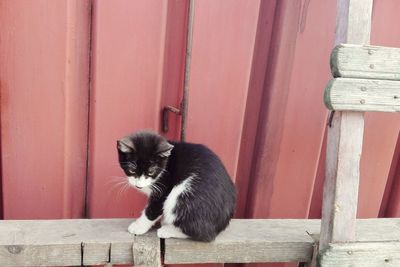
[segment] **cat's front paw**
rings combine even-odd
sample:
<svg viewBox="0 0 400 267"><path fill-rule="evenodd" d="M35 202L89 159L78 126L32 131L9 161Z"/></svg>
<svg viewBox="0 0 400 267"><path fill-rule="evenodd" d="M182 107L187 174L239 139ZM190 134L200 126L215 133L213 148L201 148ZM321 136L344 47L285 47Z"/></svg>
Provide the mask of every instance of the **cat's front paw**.
<svg viewBox="0 0 400 267"><path fill-rule="evenodd" d="M157 236L160 238L165 238L163 239L170 238L188 238L188 236L183 233L180 229L172 225L163 225L162 227L157 230Z"/></svg>
<svg viewBox="0 0 400 267"><path fill-rule="evenodd" d="M137 220L129 225L128 230L129 233L137 235L141 235L146 233L147 232L148 232L151 227L151 225L146 224L140 221L140 219Z"/></svg>
<svg viewBox="0 0 400 267"><path fill-rule="evenodd" d="M171 236L168 230L166 229L168 228L162 227L158 229L157 232L157 236L160 238L164 238L164 239L168 238L172 237Z"/></svg>

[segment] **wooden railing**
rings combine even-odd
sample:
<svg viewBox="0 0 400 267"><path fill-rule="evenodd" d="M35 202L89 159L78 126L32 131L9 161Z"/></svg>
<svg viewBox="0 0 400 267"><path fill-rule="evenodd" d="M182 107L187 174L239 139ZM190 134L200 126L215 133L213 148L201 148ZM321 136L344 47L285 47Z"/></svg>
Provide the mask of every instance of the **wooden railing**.
<svg viewBox="0 0 400 267"><path fill-rule="evenodd" d="M21 266L67 266L129 264L152 266L159 266L163 263L168 264L207 263L243 263L266 262L304 262L311 263L319 235L320 220L263 219L233 220L227 230L220 234L214 242L207 243L178 239L159 240L153 231L143 236L135 236L128 233L127 228L132 219L96 219L90 220L80 219L78 220L64 220L0 221L0 266L4 267ZM357 243L331 245L320 257L322 266L346 266L356 260L360 262L371 261L371 257L375 259L381 258L381 263L397 263L399 259L400 219L370 219L357 221ZM359 265L363 266L382 266L380 265ZM332 265L339 263L343 265Z"/></svg>
<svg viewBox="0 0 400 267"><path fill-rule="evenodd" d="M334 78L327 86L324 99L326 106L333 111L328 128L328 139L326 173L324 189L322 220L283 220L253 219L233 220L227 230L220 234L214 242L205 243L182 239L159 240L153 231L143 236L132 236L126 231L131 220L125 219L93 220L11 221L0 221L0 266L66 266L128 264L159 266L163 264L208 263L296 262L306 262L311 266L350 266L354 267L375 266L400 266L400 219L378 219L356 220L359 182L359 163L362 149L364 122L363 113L367 111L400 112L400 49L368 46L370 35L372 0L338 0L337 45L332 54L331 65ZM347 42L360 45L343 45Z"/></svg>

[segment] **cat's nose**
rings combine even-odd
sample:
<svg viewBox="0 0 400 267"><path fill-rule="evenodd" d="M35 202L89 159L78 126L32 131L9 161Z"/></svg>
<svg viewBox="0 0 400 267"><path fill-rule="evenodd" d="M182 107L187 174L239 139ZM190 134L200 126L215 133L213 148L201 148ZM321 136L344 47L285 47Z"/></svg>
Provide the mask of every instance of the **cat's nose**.
<svg viewBox="0 0 400 267"><path fill-rule="evenodd" d="M135 186L139 189L142 189L144 187L137 186L137 185Z"/></svg>

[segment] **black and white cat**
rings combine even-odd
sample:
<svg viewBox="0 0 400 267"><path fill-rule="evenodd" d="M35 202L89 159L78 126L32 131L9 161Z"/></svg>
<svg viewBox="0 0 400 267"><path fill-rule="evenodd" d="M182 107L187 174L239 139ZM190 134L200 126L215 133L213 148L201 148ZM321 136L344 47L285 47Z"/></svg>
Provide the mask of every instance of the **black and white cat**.
<svg viewBox="0 0 400 267"><path fill-rule="evenodd" d="M129 226L128 232L138 235L146 233L160 219L162 227L158 229L157 234L159 238L189 238L200 241L212 241L223 230L227 227L234 213L236 198L236 190L227 172L218 156L209 149L203 145L180 142L169 142L164 138L156 133L143 131L125 137L117 141L117 145L120 164L126 175L130 185L136 188L148 196L148 204L143 211L140 217Z"/></svg>

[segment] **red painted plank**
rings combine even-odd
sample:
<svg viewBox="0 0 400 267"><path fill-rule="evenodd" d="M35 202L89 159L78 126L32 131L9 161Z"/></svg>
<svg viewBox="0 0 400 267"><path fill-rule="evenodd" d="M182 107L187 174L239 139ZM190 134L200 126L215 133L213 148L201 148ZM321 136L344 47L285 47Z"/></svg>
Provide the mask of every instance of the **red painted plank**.
<svg viewBox="0 0 400 267"><path fill-rule="evenodd" d="M323 193L323 189L325 173L325 169L327 142L327 132L325 129L323 143L321 149L320 156L318 162L318 168L314 184L312 199L310 204L310 208L308 216L308 218L313 219L320 219L322 215L322 207Z"/></svg>
<svg viewBox="0 0 400 267"><path fill-rule="evenodd" d="M271 71L267 77L266 89L268 93L265 97L263 115L258 143L259 150L257 156L258 162L254 172L255 180L253 187L255 193L251 203L250 216L279 218L284 217L292 217L303 218L307 216L314 182L318 167L318 163L327 113L321 100L324 86L330 75L328 62L333 40L335 17L330 11L335 9L334 3L302 2L282 1L277 7L279 12L275 40ZM322 25L317 22L323 18L326 23ZM314 47L315 42L320 45ZM307 67L303 67L306 61Z"/></svg>
<svg viewBox="0 0 400 267"><path fill-rule="evenodd" d="M318 169L318 162L323 141L324 131L327 112L322 103L323 88L330 77L329 62L330 53L333 43L335 24L335 15L330 11L335 10L335 2L301 1L279 1L277 3L270 61L266 76L265 90L254 159L256 163L251 176L253 180L251 186L248 205L248 216L259 218L307 218L313 190L314 182ZM294 266L289 264L276 264L267 266Z"/></svg>
<svg viewBox="0 0 400 267"><path fill-rule="evenodd" d="M145 197L131 188L122 194L118 195L118 188L114 187L113 176L125 176L118 165L116 146L116 140L129 133L142 129L158 129L160 121L160 111L161 93L163 82L165 40L168 5L164 0L161 4L158 0L144 1L116 0L118 1L94 1L92 48L92 78L90 112L89 155L89 179L88 196L89 216L93 218L106 217L126 217L137 216L145 205Z"/></svg>
<svg viewBox="0 0 400 267"><path fill-rule="evenodd" d="M2 179L3 181L2 174L2 169L0 164L0 220L3 219L4 219L3 210L3 197L2 182L3 184ZM1 150L1 137L0 139L0 152ZM2 161L1 158L1 152L0 155L0 162ZM0 126L0 132L1 130L1 124ZM1 114L0 116L1 118Z"/></svg>
<svg viewBox="0 0 400 267"><path fill-rule="evenodd" d="M365 116L365 128L363 150L361 161L361 173L359 197L358 212L358 217L363 218L373 218L378 217L385 189L398 137L398 130L400 126L400 117L396 114L374 113L367 113Z"/></svg>
<svg viewBox="0 0 400 267"><path fill-rule="evenodd" d="M245 109L250 77L258 18L260 1L249 1L245 0L227 1L202 0L195 2L195 9L193 47L190 82L188 127L187 131L188 141L206 144L220 156L230 174L235 177L239 154L240 142Z"/></svg>
<svg viewBox="0 0 400 267"><path fill-rule="evenodd" d="M248 217L267 217L269 214L261 214L262 202L267 203L265 198L269 198L271 191L270 183L272 179L266 179L263 177L273 177L273 167L278 156L281 131L281 122L283 113L278 109L284 109L287 103L288 83L288 79L283 74L290 75L291 67L295 46L295 33L297 29L297 23L299 19L300 5L295 3L282 2L277 2L273 34L272 38L269 67L266 74L266 80L263 98L263 104L260 113L260 121L253 160L255 164L251 174L252 178L249 190L254 193L249 195L248 208L246 212ZM270 137L275 136L276 138L273 143ZM281 46L280 43L286 43L286 46ZM275 110L279 112L274 112L274 117L272 114ZM268 127L265 127L268 123Z"/></svg>
<svg viewBox="0 0 400 267"><path fill-rule="evenodd" d="M83 215L86 168L88 94L90 1L72 0L54 1L50 0L30 1L0 1L0 40L1 113L2 167L3 181L4 215L6 219L64 218L79 217Z"/></svg>
<svg viewBox="0 0 400 267"><path fill-rule="evenodd" d="M262 1L260 5L259 18L257 28L257 34L255 43L251 73L244 117L240 147L239 157L237 167L236 181L235 181L238 194L237 205L235 216L239 218L244 217L246 209L249 183L252 177L251 172L254 160L253 157L257 132L257 127L259 120L259 113L262 102L262 98L265 80L265 75L269 61L268 61L275 11L276 1Z"/></svg>
<svg viewBox="0 0 400 267"><path fill-rule="evenodd" d="M395 149L400 125L400 118L399 114L382 113L366 113L365 118L365 127L363 153L361 161L361 170L360 191L358 217L376 217L378 216ZM400 24L400 19L398 15L400 11L400 3L395 0L388 0L382 1L376 0L374 3L371 38L371 44L376 45L400 47L400 31L399 27L388 27L388 25L396 25Z"/></svg>
<svg viewBox="0 0 400 267"><path fill-rule="evenodd" d="M240 187L248 182L242 178L238 180L237 171L240 147L242 138L251 138L253 128L243 136L242 135L247 99L249 96L253 101L259 93L263 74L256 74L255 80L250 80L253 68L265 69L265 62L261 62L254 57L267 53L269 47L259 47L255 53L256 36L260 10L260 1L223 1L203 0L195 2L195 11L189 98L187 136L187 141L206 144L220 156L232 178L239 184L240 198L242 213L247 189ZM263 20L272 24L272 16L274 12L274 3L266 3L266 6L273 8L267 12L270 17L264 16ZM258 41L268 45L269 33L264 39ZM256 102L249 105L255 104L249 112L258 112ZM262 30L271 32L272 25ZM246 153L250 155L252 151L251 147ZM250 86L252 91L250 97L248 94Z"/></svg>
<svg viewBox="0 0 400 267"><path fill-rule="evenodd" d="M181 109L180 107L183 91L184 68L186 41L188 6L189 1L174 0L168 2L167 18L166 25L164 58L162 91L160 109L168 105ZM180 137L181 123L180 116L170 113L169 116L169 131L163 134L170 139L177 139ZM162 126L160 120L160 127Z"/></svg>
<svg viewBox="0 0 400 267"><path fill-rule="evenodd" d="M388 205L383 216L386 217L400 217L400 183L398 182L400 179L399 171L398 168L395 177L394 175L395 180L393 184L390 197L388 203Z"/></svg>
<svg viewBox="0 0 400 267"><path fill-rule="evenodd" d="M397 142L389 173L388 179L386 185L385 190L380 209L379 213L379 217L399 217L400 213L400 178L399 180L400 174L399 164L400 162L400 144L399 140L400 136L398 136Z"/></svg>

